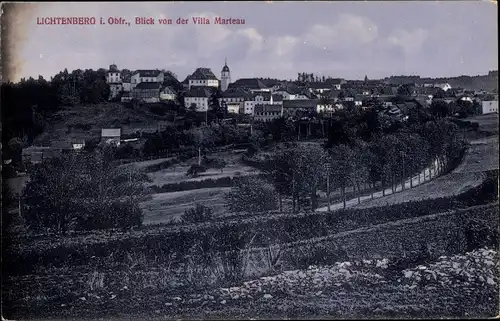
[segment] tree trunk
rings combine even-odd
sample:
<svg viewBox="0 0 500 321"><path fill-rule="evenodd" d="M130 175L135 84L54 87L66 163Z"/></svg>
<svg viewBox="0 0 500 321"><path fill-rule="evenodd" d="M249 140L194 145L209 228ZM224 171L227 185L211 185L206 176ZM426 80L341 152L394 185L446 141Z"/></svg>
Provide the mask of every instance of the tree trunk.
<svg viewBox="0 0 500 321"><path fill-rule="evenodd" d="M360 198L361 194L360 185L358 185L358 194L357 192L358 196L357 194L358 201L358 204L360 204Z"/></svg>
<svg viewBox="0 0 500 321"><path fill-rule="evenodd" d="M283 207L283 198L282 194L279 194L279 212L282 213Z"/></svg>
<svg viewBox="0 0 500 321"><path fill-rule="evenodd" d="M381 184L382 191L382 195L385 196L385 183L384 179L382 179Z"/></svg>
<svg viewBox="0 0 500 321"><path fill-rule="evenodd" d="M317 205L316 191L314 190L311 194L311 208L313 212L316 209Z"/></svg>
<svg viewBox="0 0 500 321"><path fill-rule="evenodd" d="M201 166L201 148L198 148L198 165Z"/></svg>
<svg viewBox="0 0 500 321"><path fill-rule="evenodd" d="M342 192L343 206L344 210L346 207L346 188L344 187L342 187Z"/></svg>

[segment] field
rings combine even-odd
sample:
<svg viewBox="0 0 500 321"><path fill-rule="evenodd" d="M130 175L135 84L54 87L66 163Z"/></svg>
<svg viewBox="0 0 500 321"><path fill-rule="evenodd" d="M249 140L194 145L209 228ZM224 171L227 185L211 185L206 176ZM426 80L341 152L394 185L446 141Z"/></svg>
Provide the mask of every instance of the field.
<svg viewBox="0 0 500 321"><path fill-rule="evenodd" d="M210 206L214 211L217 214L224 212L224 206L223 195L231 189L229 188L208 188L206 189L199 189L187 191L153 194L152 199L140 204L144 214L144 224L153 224L164 223L176 220L183 214L186 209L194 207L197 203Z"/></svg>
<svg viewBox="0 0 500 321"><path fill-rule="evenodd" d="M210 154L210 158L222 158L226 161L227 165L222 171L218 169L209 169L205 172L201 173L196 177L191 178L186 176L187 171L191 165L197 163L197 157L193 158L183 163L158 171L147 174L153 180L149 185L161 186L167 184L194 181L201 181L207 179L217 179L225 177L229 177L249 175L254 175L259 173L255 168L242 164L240 160L241 155L239 153L223 152Z"/></svg>
<svg viewBox="0 0 500 321"><path fill-rule="evenodd" d="M215 214L219 216L225 214L224 201L224 194L230 191L230 188L224 187L194 189L185 191L152 194L152 199L140 204L144 212L144 224L150 224L167 223L177 219L183 214L186 209L194 207L198 203L212 208ZM241 155L239 153L225 152L220 152L209 155L213 157L223 158L227 162L227 166L222 171L218 169L210 169L196 177L189 177L185 175L191 165L197 163L197 157L193 158L185 162L158 171L147 173L151 180L147 185L160 187L166 184L177 184L185 182L198 182L210 179L214 180L227 177L230 178L259 174L258 170L252 167L242 164L240 160ZM128 164L123 166L135 166L139 168L145 169L149 166L159 164L167 159L154 160Z"/></svg>

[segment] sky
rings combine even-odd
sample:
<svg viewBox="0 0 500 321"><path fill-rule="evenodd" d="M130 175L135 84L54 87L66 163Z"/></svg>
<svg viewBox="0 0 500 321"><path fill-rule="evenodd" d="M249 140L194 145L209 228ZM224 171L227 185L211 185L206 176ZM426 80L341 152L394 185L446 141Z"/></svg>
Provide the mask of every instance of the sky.
<svg viewBox="0 0 500 321"><path fill-rule="evenodd" d="M496 4L482 1L456 1L380 2L372 1L340 2L200 2L72 3L31 3L24 6L12 25L16 41L10 41L16 68L11 78L43 76L49 78L62 70L107 68L114 63L121 69L165 69L173 71L181 81L198 67L210 68L219 77L226 57L233 81L240 78L263 77L286 79L296 79L299 71L347 79L377 79L393 75L419 75L423 77L446 77L485 74L498 69L497 10ZM132 25L37 25L37 17L68 17L72 16L95 17L107 21L109 17L122 17ZM245 25L213 25L214 17L245 19ZM135 17L153 17L156 25L135 25ZM211 25L194 25L191 17L208 17ZM172 18L174 25L158 25L159 18ZM190 19L188 25L175 25L178 17Z"/></svg>

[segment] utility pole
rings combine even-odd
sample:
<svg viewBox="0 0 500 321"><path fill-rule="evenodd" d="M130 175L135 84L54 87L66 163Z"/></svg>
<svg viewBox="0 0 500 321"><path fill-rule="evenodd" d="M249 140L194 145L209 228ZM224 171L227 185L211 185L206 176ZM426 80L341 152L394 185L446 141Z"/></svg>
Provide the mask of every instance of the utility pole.
<svg viewBox="0 0 500 321"><path fill-rule="evenodd" d="M330 173L331 165L328 161L326 164L325 162L325 167L327 179L327 190L328 208L328 212L332 211L331 210L331 206L330 189Z"/></svg>

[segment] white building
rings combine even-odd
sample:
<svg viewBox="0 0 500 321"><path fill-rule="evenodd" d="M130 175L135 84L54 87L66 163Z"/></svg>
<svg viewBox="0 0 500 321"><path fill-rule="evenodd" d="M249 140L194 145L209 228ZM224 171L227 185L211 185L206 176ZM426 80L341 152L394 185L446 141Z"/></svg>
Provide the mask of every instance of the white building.
<svg viewBox="0 0 500 321"><path fill-rule="evenodd" d="M219 86L219 81L215 75L213 73L210 68L197 68L194 73L190 76L189 77L189 90L193 87L211 87L218 88Z"/></svg>
<svg viewBox="0 0 500 321"><path fill-rule="evenodd" d="M225 64L221 72L221 89L223 92L227 90L231 81L230 70L228 66L227 65L227 61L226 59Z"/></svg>
<svg viewBox="0 0 500 321"><path fill-rule="evenodd" d="M110 93L109 100L113 99L123 90L122 81L122 75L120 71L115 64L110 65L110 66L106 76L106 81L108 84L110 88Z"/></svg>
<svg viewBox="0 0 500 321"><path fill-rule="evenodd" d="M161 90L160 93L160 100L167 101L175 101L177 98L177 94L171 87L167 86Z"/></svg>
<svg viewBox="0 0 500 321"><path fill-rule="evenodd" d="M184 98L185 108L190 109L192 105L196 106L196 111L201 112L207 111L209 106L210 98L212 93L211 93L210 87L194 86L186 93Z"/></svg>
<svg viewBox="0 0 500 321"><path fill-rule="evenodd" d="M158 70L137 70L132 74L131 78L131 82L130 89L133 90L138 84L143 83L152 82L163 83L164 81L164 74L162 71Z"/></svg>
<svg viewBox="0 0 500 321"><path fill-rule="evenodd" d="M118 146L120 145L121 135L121 129L119 128L113 128L111 129L102 129L101 134L101 141L107 144L112 144Z"/></svg>
<svg viewBox="0 0 500 321"><path fill-rule="evenodd" d="M443 83L439 84L435 84L434 87L436 87L440 88L445 91L447 91L452 88L450 84L448 83Z"/></svg>
<svg viewBox="0 0 500 321"><path fill-rule="evenodd" d="M268 92L262 92L260 93L255 93L248 98L243 102L243 113L250 115L254 115L255 105L278 105L283 106L283 97L279 94L272 94Z"/></svg>
<svg viewBox="0 0 500 321"><path fill-rule="evenodd" d="M498 113L498 100L493 100L495 101L482 101L482 114Z"/></svg>
<svg viewBox="0 0 500 321"><path fill-rule="evenodd" d="M276 89L275 93L281 95L283 98L283 100L295 100L296 98L296 94L293 90L285 88L281 88L277 90Z"/></svg>

